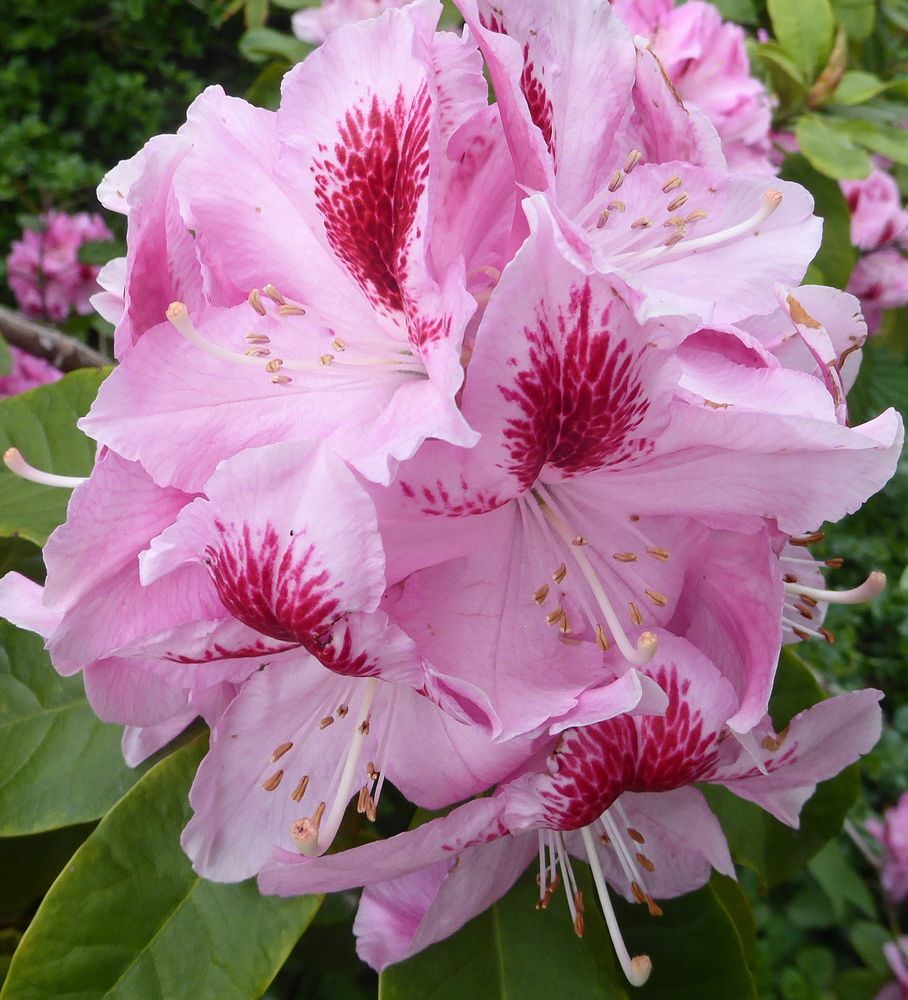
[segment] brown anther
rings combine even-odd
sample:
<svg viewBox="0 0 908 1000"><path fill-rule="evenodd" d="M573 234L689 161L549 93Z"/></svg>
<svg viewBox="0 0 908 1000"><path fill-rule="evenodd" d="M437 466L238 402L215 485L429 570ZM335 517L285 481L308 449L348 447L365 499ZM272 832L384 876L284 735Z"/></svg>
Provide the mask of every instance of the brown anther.
<svg viewBox="0 0 908 1000"><path fill-rule="evenodd" d="M565 617L565 610L559 605L556 610L546 616L546 622L550 625L555 625L561 622Z"/></svg>
<svg viewBox="0 0 908 1000"><path fill-rule="evenodd" d="M261 300L261 295L258 289L254 289L250 292L247 300L252 307L259 315L264 316L268 314Z"/></svg>
<svg viewBox="0 0 908 1000"><path fill-rule="evenodd" d="M251 357L265 357L269 356L271 352L268 348L260 346L251 346L244 351L244 355Z"/></svg>
<svg viewBox="0 0 908 1000"><path fill-rule="evenodd" d="M761 747L766 750L773 753L779 750L787 738L789 731L789 727L787 726L774 737L770 736L765 737L761 742Z"/></svg>
<svg viewBox="0 0 908 1000"><path fill-rule="evenodd" d="M663 193L668 193L679 188L682 182L680 177L676 176L673 176L663 184L662 189Z"/></svg>
<svg viewBox="0 0 908 1000"><path fill-rule="evenodd" d="M548 584L544 584L535 591L533 595L533 601L538 605L542 605L545 601L549 593L549 588Z"/></svg>
<svg viewBox="0 0 908 1000"><path fill-rule="evenodd" d="M660 607L666 607L668 603L668 598L664 595L654 590L648 588L643 591L651 602Z"/></svg>
<svg viewBox="0 0 908 1000"><path fill-rule="evenodd" d="M844 564L844 558L840 557L836 557L829 559L825 560L825 565L830 568L835 569L841 568Z"/></svg>
<svg viewBox="0 0 908 1000"><path fill-rule="evenodd" d="M786 583L796 583L798 578L795 574L789 573L783 574L783 581Z"/></svg>
<svg viewBox="0 0 908 1000"><path fill-rule="evenodd" d="M833 633L829 630L824 627L818 629L820 634L824 639L828 645L832 645L835 641L835 637Z"/></svg>
<svg viewBox="0 0 908 1000"><path fill-rule="evenodd" d="M624 212L626 209L626 205L623 201L619 200L614 200L607 205L608 210L613 211Z"/></svg>
<svg viewBox="0 0 908 1000"><path fill-rule="evenodd" d="M642 626L644 619L637 605L633 602L629 602L628 606L631 618L635 626Z"/></svg>
<svg viewBox="0 0 908 1000"><path fill-rule="evenodd" d="M638 558L636 554L632 552L620 552L612 554L614 560L624 563L636 562Z"/></svg>
<svg viewBox="0 0 908 1000"><path fill-rule="evenodd" d="M377 813L376 804L374 800L371 796L368 796L366 800L365 809L365 815L370 822L375 822Z"/></svg>
<svg viewBox="0 0 908 1000"><path fill-rule="evenodd" d="M644 903L647 898L639 885L636 881L632 881L630 885L631 892L638 903Z"/></svg>
<svg viewBox="0 0 908 1000"><path fill-rule="evenodd" d="M278 770L261 785L265 791L274 791L279 786L284 774L284 770Z"/></svg>
<svg viewBox="0 0 908 1000"><path fill-rule="evenodd" d="M543 896L536 905L536 908L540 910L546 910L555 893L558 889L560 885L560 877L556 876L552 882L548 885Z"/></svg>
<svg viewBox="0 0 908 1000"><path fill-rule="evenodd" d="M269 283L264 286L261 292L278 305L281 306L286 304L286 300L276 288L274 285Z"/></svg>
<svg viewBox="0 0 908 1000"><path fill-rule="evenodd" d="M808 640L812 637L810 634L797 627L792 627L792 630L795 635L802 640Z"/></svg>
<svg viewBox="0 0 908 1000"><path fill-rule="evenodd" d="M283 364L283 359L275 358L266 363L265 368L266 371L272 374L278 373Z"/></svg>
<svg viewBox="0 0 908 1000"><path fill-rule="evenodd" d="M374 766L374 762L369 761L367 765L367 773L369 778L374 781L378 777L378 773Z"/></svg>
<svg viewBox="0 0 908 1000"><path fill-rule="evenodd" d="M672 216L663 223L663 228L667 228L681 230L685 227L684 219L680 216Z"/></svg>
<svg viewBox="0 0 908 1000"><path fill-rule="evenodd" d="M685 238L686 233L680 230L665 241L664 245L667 247L672 247L676 245Z"/></svg>
<svg viewBox="0 0 908 1000"><path fill-rule="evenodd" d="M563 562L553 574L552 580L557 584L561 584L567 575L567 567Z"/></svg>
<svg viewBox="0 0 908 1000"><path fill-rule="evenodd" d="M596 642L599 649L603 652L607 652L611 645L605 633L604 627L600 624L596 624Z"/></svg>
<svg viewBox="0 0 908 1000"><path fill-rule="evenodd" d="M601 844L607 846L611 845L611 840L608 834L602 833L598 838Z"/></svg>
<svg viewBox="0 0 908 1000"><path fill-rule="evenodd" d="M667 204L667 211L674 212L684 206L688 200L688 195L685 193L681 193Z"/></svg>
<svg viewBox="0 0 908 1000"><path fill-rule="evenodd" d="M570 635L572 630L570 620L566 614L559 628L560 633L565 636Z"/></svg>
<svg viewBox="0 0 908 1000"><path fill-rule="evenodd" d="M616 170L613 174L608 186L608 190L613 193L619 189L623 183L624 179L624 173L620 170Z"/></svg>
<svg viewBox="0 0 908 1000"><path fill-rule="evenodd" d="M311 820L317 832L321 821L326 811L326 804L323 800L317 807L311 819Z"/></svg>
<svg viewBox="0 0 908 1000"><path fill-rule="evenodd" d="M639 864L647 871L651 873L655 871L655 864L645 855L641 852L636 852L635 857Z"/></svg>
<svg viewBox="0 0 908 1000"><path fill-rule="evenodd" d="M278 314L283 317L290 316L302 316L306 314L306 310L300 306L287 303L278 307Z"/></svg>
<svg viewBox="0 0 908 1000"><path fill-rule="evenodd" d="M646 895L646 899L649 915L653 917L659 917L663 916L663 910L650 895Z"/></svg>
<svg viewBox="0 0 908 1000"><path fill-rule="evenodd" d="M645 838L639 831L634 828L628 827L627 830L628 835L631 839L640 844L645 844Z"/></svg>
<svg viewBox="0 0 908 1000"><path fill-rule="evenodd" d="M320 365L327 367L331 365L334 360L334 356L330 354L325 354L319 357Z"/></svg>
<svg viewBox="0 0 908 1000"><path fill-rule="evenodd" d="M336 710L336 718L344 718L349 712L349 706L345 704L341 704Z"/></svg>
<svg viewBox="0 0 908 1000"><path fill-rule="evenodd" d="M643 216L635 220L631 225L630 229L647 229L652 227L652 222L647 216Z"/></svg>
<svg viewBox="0 0 908 1000"><path fill-rule="evenodd" d="M708 213L703 210L695 210L686 217L685 222L689 224L704 220L708 217Z"/></svg>
<svg viewBox="0 0 908 1000"><path fill-rule="evenodd" d="M293 747L293 743L288 741L281 744L274 749L271 756L271 760L273 763L278 761L283 756Z"/></svg>
<svg viewBox="0 0 908 1000"><path fill-rule="evenodd" d="M670 557L670 552L663 548L652 546L647 546L646 549L647 554L659 561L664 563L668 561Z"/></svg>
<svg viewBox="0 0 908 1000"><path fill-rule="evenodd" d="M253 331L250 331L245 334L246 341L251 344L266 344L270 343L270 338L266 335L257 333Z"/></svg>
<svg viewBox="0 0 908 1000"><path fill-rule="evenodd" d="M572 545L578 547L586 545L588 543L587 540L584 536L579 535L572 538Z"/></svg>
<svg viewBox="0 0 908 1000"><path fill-rule="evenodd" d="M356 812L359 814L364 814L366 807L366 800L368 796L368 785L362 786L358 795L356 806Z"/></svg>
<svg viewBox="0 0 908 1000"><path fill-rule="evenodd" d="M575 932L578 937L582 937L585 930L585 909L582 891L577 890L574 895L574 900L576 911L576 915L574 925Z"/></svg>
<svg viewBox="0 0 908 1000"><path fill-rule="evenodd" d="M320 730L323 730L334 723L334 716L328 716L321 719L319 723Z"/></svg>
<svg viewBox="0 0 908 1000"><path fill-rule="evenodd" d="M370 721L366 718L360 725L358 729L359 735L368 735L370 728Z"/></svg>
<svg viewBox="0 0 908 1000"><path fill-rule="evenodd" d="M346 350L346 346L344 341L338 337L332 341L332 345L338 352L342 352Z"/></svg>
<svg viewBox="0 0 908 1000"><path fill-rule="evenodd" d="M632 522L638 522L640 519L640 515L635 514L631 514L628 519Z"/></svg>
<svg viewBox="0 0 908 1000"><path fill-rule="evenodd" d="M633 149L629 155L624 165L623 169L626 174L631 172L640 162L642 157L641 151L637 149Z"/></svg>
<svg viewBox="0 0 908 1000"><path fill-rule="evenodd" d="M610 213L606 210L601 211L597 221L596 228L600 230L604 228L610 217Z"/></svg>
<svg viewBox="0 0 908 1000"><path fill-rule="evenodd" d="M808 595L801 594L799 597L800 602L804 603L810 607L815 608L818 606L818 600Z"/></svg>
<svg viewBox="0 0 908 1000"><path fill-rule="evenodd" d="M303 775L293 792L291 797L293 801L297 802L301 801L305 793L309 783L309 775Z"/></svg>
<svg viewBox="0 0 908 1000"><path fill-rule="evenodd" d="M819 531L800 537L789 537L790 544L801 547L806 547L812 544L822 541L825 537L825 533L821 531Z"/></svg>
<svg viewBox="0 0 908 1000"><path fill-rule="evenodd" d="M811 609L796 602L794 606L802 617L809 621L814 620L814 614Z"/></svg>
<svg viewBox="0 0 908 1000"><path fill-rule="evenodd" d="M279 375L273 375L270 380L272 384L279 385L286 385L292 383L292 377L285 375L281 374Z"/></svg>

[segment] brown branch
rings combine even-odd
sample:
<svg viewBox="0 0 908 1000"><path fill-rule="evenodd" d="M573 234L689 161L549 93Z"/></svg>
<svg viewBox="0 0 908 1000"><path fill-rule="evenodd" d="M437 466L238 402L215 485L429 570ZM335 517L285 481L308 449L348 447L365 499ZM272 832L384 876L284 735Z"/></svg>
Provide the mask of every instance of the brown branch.
<svg viewBox="0 0 908 1000"><path fill-rule="evenodd" d="M18 312L0 305L0 334L11 344L31 355L45 359L62 371L67 372L84 367L102 367L112 364L111 359L71 336L64 334L50 326L30 320Z"/></svg>

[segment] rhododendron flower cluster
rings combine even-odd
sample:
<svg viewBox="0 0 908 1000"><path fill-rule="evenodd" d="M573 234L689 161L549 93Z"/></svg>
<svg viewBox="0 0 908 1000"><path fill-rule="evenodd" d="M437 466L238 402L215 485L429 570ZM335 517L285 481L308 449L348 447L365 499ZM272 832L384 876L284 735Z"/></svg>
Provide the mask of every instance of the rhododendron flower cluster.
<svg viewBox="0 0 908 1000"><path fill-rule="evenodd" d="M49 211L40 217L40 228L24 230L21 240L14 241L6 263L8 282L20 309L30 317L60 322L74 312L84 316L92 311L90 296L98 291L97 279L99 267L79 262L78 253L83 244L90 241L112 239L113 235L99 214L79 213L72 215L59 211Z"/></svg>
<svg viewBox="0 0 908 1000"><path fill-rule="evenodd" d="M848 287L860 300L871 331L878 329L884 310L904 307L908 302L908 262L903 253L908 235L908 213L902 208L901 197L896 181L889 172L879 167L875 167L865 180L840 182L852 212L851 227L852 242L862 252L852 274Z"/></svg>
<svg viewBox="0 0 908 1000"><path fill-rule="evenodd" d="M9 372L5 375L0 376L0 396L11 396L45 384L57 381L62 377L62 373L48 362L40 358L35 357L14 346L9 346L12 362Z"/></svg>
<svg viewBox="0 0 908 1000"><path fill-rule="evenodd" d="M377 969L448 935L506 891L531 862L539 864L540 906L562 905L580 934L587 919L571 859L589 863L620 962L631 983L645 982L651 963L625 945L608 897L613 890L650 908L733 868L722 830L695 784L717 782L792 826L815 785L871 749L880 731L879 691L856 691L813 706L777 733L767 710L782 641L822 637L827 603L869 600L884 584L878 573L852 592L829 589L808 549L820 524L855 510L892 476L903 436L895 411L852 427L845 402L866 330L855 298L832 289L798 286L821 240L808 192L769 176L730 170L714 126L676 94L651 50L603 0L461 0L464 34L438 32L439 3L421 0L339 29L285 78L280 109L269 113L211 88L196 100L178 134L158 137L109 175L100 195L129 218L127 259L106 272L108 307L121 300L116 367L81 426L102 446L91 478L75 485L67 521L47 542L45 588L11 574L0 585L0 608L11 620L41 633L60 673L81 673L99 716L126 724L126 758L138 762L201 715L211 725L211 747L196 776L182 845L203 877L234 882L257 874L263 892L289 894L367 885L357 923L360 952ZM395 838L328 854L349 811L375 819L388 781L423 809L458 809ZM6 459L24 475L46 480L16 452Z"/></svg>
<svg viewBox="0 0 908 1000"><path fill-rule="evenodd" d="M893 808L887 810L882 821L870 819L866 824L867 830L878 842L882 850L882 859L881 882L888 896L896 903L908 898L908 793L905 793Z"/></svg>

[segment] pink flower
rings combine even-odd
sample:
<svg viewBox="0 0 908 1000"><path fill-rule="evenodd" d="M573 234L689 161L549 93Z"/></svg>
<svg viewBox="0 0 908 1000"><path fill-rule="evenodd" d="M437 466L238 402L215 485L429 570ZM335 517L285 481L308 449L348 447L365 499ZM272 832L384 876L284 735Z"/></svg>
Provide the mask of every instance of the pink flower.
<svg viewBox="0 0 908 1000"><path fill-rule="evenodd" d="M82 213L73 215L51 210L41 217L41 229L26 230L20 240L13 242L11 252L7 259L8 280L20 309L30 317L61 322L74 312L84 315L91 312L90 295L97 290L98 267L80 263L77 256L80 248L87 241L112 239L112 234L98 214Z"/></svg>
<svg viewBox="0 0 908 1000"><path fill-rule="evenodd" d="M792 827L817 782L834 774L873 746L881 731L880 692L867 690L831 699L797 715L781 735L764 719L743 745L729 735L726 724L739 705L732 686L706 657L685 640L663 636L657 658L644 669L668 692L666 715L625 717L566 731L542 761L541 754L488 798L476 800L407 834L313 862L281 852L259 877L262 891L279 894L335 890L361 884L367 885L356 926L361 956L378 968L399 961L451 933L508 889L535 856L540 860L540 903L547 906L561 884L574 925L582 926L584 903L572 879L570 855L589 861L620 962L632 984L646 981L650 961L643 955L631 960L611 910L606 882L628 900L643 902L658 913L657 899L675 896L705 883L713 868L733 876L734 870L721 829L693 782L714 782L755 803Z"/></svg>
<svg viewBox="0 0 908 1000"><path fill-rule="evenodd" d="M881 879L884 889L894 902L900 902L908 896L908 792L899 799L896 806L886 811L883 821L873 820L866 822L867 829L879 842L883 850L883 866Z"/></svg>
<svg viewBox="0 0 908 1000"><path fill-rule="evenodd" d="M297 11L292 17L292 27L295 35L302 40L311 44L318 44L324 41L331 32L344 25L375 17L390 7L400 7L410 0L323 0L320 4Z"/></svg>
<svg viewBox="0 0 908 1000"><path fill-rule="evenodd" d="M750 73L745 31L739 26L723 20L719 11L712 4L695 0L676 7L673 0L613 0L612 6L634 33L645 36L682 99L705 113L716 127L731 170L775 173L770 157L771 98L761 83Z"/></svg>
<svg viewBox="0 0 908 1000"><path fill-rule="evenodd" d="M861 250L876 250L898 242L903 238L908 227L908 213L902 207L901 195L895 180L889 172L875 167L866 179L860 180L842 181L841 185L852 213L851 224L852 242Z"/></svg>
<svg viewBox="0 0 908 1000"><path fill-rule="evenodd" d="M10 346L12 365L9 373L0 377L0 397L15 395L41 385L56 381L62 377L62 373L48 362L27 353L14 346Z"/></svg>
<svg viewBox="0 0 908 1000"><path fill-rule="evenodd" d="M906 957L908 946L908 937L902 937L894 941L888 942L884 945L883 950L891 971L897 979L885 987L877 994L875 1000L908 1000L908 965L906 965Z"/></svg>
<svg viewBox="0 0 908 1000"><path fill-rule="evenodd" d="M848 291L859 298L869 328L874 332L880 327L884 310L901 308L908 303L908 261L899 249L891 247L866 254L859 259L849 280Z"/></svg>

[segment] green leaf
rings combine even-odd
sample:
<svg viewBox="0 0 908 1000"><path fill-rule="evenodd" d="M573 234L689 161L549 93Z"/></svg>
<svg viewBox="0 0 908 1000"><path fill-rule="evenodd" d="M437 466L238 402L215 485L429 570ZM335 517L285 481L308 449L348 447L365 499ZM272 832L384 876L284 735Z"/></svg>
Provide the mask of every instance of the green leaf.
<svg viewBox="0 0 908 1000"><path fill-rule="evenodd" d="M312 51L312 47L291 35L269 27L258 27L245 32L239 40L239 48L241 55L253 62L265 62L275 58L280 58L292 64L301 61Z"/></svg>
<svg viewBox="0 0 908 1000"><path fill-rule="evenodd" d="M873 32L876 20L876 9L875 0L832 0L833 11L837 22L844 26L851 41L864 42Z"/></svg>
<svg viewBox="0 0 908 1000"><path fill-rule="evenodd" d="M822 889L832 906L836 919L841 923L845 923L846 916L850 916L850 906L856 907L865 917L873 917L875 913L875 905L873 897L861 877L848 861L839 843L835 840L830 840L807 864L808 869Z"/></svg>
<svg viewBox="0 0 908 1000"><path fill-rule="evenodd" d="M247 29L251 29L264 27L267 21L268 15L268 0L245 0L244 15L244 22Z"/></svg>
<svg viewBox="0 0 908 1000"><path fill-rule="evenodd" d="M753 870L767 887L791 878L802 870L807 861L840 830L846 814L856 799L859 791L859 768L853 765L834 778L819 784L817 790L802 810L799 828L795 830L783 824L755 805L740 799L723 787L709 785L700 787L723 826L735 861ZM779 732L794 715L822 699L822 693L808 667L789 648L782 655L769 711Z"/></svg>
<svg viewBox="0 0 908 1000"><path fill-rule="evenodd" d="M799 119L795 130L799 146L803 154L818 171L834 179L855 179L867 177L872 167L870 156L846 134L830 125L829 119L808 113Z"/></svg>
<svg viewBox="0 0 908 1000"><path fill-rule="evenodd" d="M786 158L780 174L784 179L798 183L807 188L814 197L816 214L823 219L823 241L813 263L820 273L820 282L842 288L846 286L857 258L850 236L850 211L846 200L838 183L818 172L803 155L793 155Z"/></svg>
<svg viewBox="0 0 908 1000"><path fill-rule="evenodd" d="M0 452L13 445L20 450L27 461L45 471L66 475L85 476L91 472L96 446L76 426L76 421L88 411L107 372L87 369L69 374L59 381L0 401ZM0 471L0 536L19 535L42 546L51 531L64 521L71 490L45 486L22 480L4 467Z"/></svg>
<svg viewBox="0 0 908 1000"><path fill-rule="evenodd" d="M877 154L884 156L901 164L908 164L908 132L899 127L855 118L830 119L830 123L839 134Z"/></svg>
<svg viewBox="0 0 908 1000"><path fill-rule="evenodd" d="M586 904L585 937L576 939L563 897L556 895L547 911L535 910L538 893L533 871L528 873L508 895L464 927L461 931L402 964L387 969L380 978L379 1000L462 1000L463 996L478 1000L549 1000L556 997L574 997L585 1000L701 1000L705 997L733 997L737 1000L756 1000L756 990L744 956L754 948L753 924L744 916L740 927L736 919L750 909L740 889L729 880L718 890L712 885L679 899L660 902L665 915L654 919L644 907L615 900L615 909L630 953L650 955L654 973L644 988L631 989L616 966L587 866L573 863Z"/></svg>
<svg viewBox="0 0 908 1000"><path fill-rule="evenodd" d="M583 940L576 937L563 895L557 894L547 910L536 910L539 894L533 871L527 873L512 891L453 936L433 946L408 961L385 970L380 977L379 1000L449 1000L507 998L534 998L575 997L587 1000L629 1000L630 990L617 966L604 922L593 903L596 896L588 868L575 862L575 873L587 904L586 931ZM636 950L636 941L630 941L631 950Z"/></svg>
<svg viewBox="0 0 908 1000"><path fill-rule="evenodd" d="M883 92L887 87L886 83L874 74L860 70L852 70L844 74L835 90L829 99L829 103L849 106L863 103Z"/></svg>
<svg viewBox="0 0 908 1000"><path fill-rule="evenodd" d="M0 376L4 376L9 374L12 368L12 354L9 346L6 340L0 336Z"/></svg>
<svg viewBox="0 0 908 1000"><path fill-rule="evenodd" d="M117 257L126 255L126 247L117 241L108 239L87 241L80 246L77 256L80 263L98 266L102 266Z"/></svg>
<svg viewBox="0 0 908 1000"><path fill-rule="evenodd" d="M161 761L115 806L77 852L45 898L13 957L1 1000L55 1000L60 997L104 997L110 1000L173 1000L178 997L206 1000L260 997L319 907L320 897L281 899L262 897L252 882L226 886L205 881L195 874L179 845L180 831L189 818L188 789L205 748L205 739L198 739Z"/></svg>
<svg viewBox="0 0 908 1000"><path fill-rule="evenodd" d="M0 620L0 760L4 761L0 781L0 837L16 837L90 821L102 816L140 776L140 772L127 767L120 752L121 728L99 722L85 697L81 676L61 678L54 669L39 637Z"/></svg>
<svg viewBox="0 0 908 1000"><path fill-rule="evenodd" d="M875 972L886 974L889 970L888 962L883 951L884 945L891 940L891 933L885 928L879 924L868 921L859 921L848 927L848 935L851 945L867 967Z"/></svg>
<svg viewBox="0 0 908 1000"><path fill-rule="evenodd" d="M247 90L246 99L251 103L272 111L277 110L280 103L282 80L289 66L287 62L283 60L271 62L265 66Z"/></svg>
<svg viewBox="0 0 908 1000"><path fill-rule="evenodd" d="M835 984L835 1000L874 1000L885 985L893 980L892 972L877 972L869 970L852 968L847 970L837 977Z"/></svg>
<svg viewBox="0 0 908 1000"><path fill-rule="evenodd" d="M825 64L833 45L835 21L829 0L767 0L767 8L775 37L788 53L806 72L811 80Z"/></svg>
<svg viewBox="0 0 908 1000"><path fill-rule="evenodd" d="M718 9L724 19L747 25L756 25L758 21L758 14L754 0L715 0L714 6Z"/></svg>
<svg viewBox="0 0 908 1000"><path fill-rule="evenodd" d="M892 405L904 415L908 417L908 367L902 357L885 342L878 342L876 338L871 338L863 347L861 367L858 377L848 397L849 411L853 424L861 423L874 417Z"/></svg>

